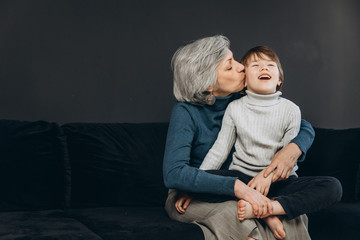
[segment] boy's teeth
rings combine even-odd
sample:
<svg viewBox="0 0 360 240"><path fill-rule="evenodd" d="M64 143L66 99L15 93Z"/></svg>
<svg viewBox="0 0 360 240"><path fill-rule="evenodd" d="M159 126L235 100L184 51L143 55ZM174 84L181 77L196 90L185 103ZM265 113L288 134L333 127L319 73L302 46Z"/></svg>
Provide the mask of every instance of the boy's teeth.
<svg viewBox="0 0 360 240"><path fill-rule="evenodd" d="M270 79L270 77L266 75L263 75L258 78L260 79Z"/></svg>

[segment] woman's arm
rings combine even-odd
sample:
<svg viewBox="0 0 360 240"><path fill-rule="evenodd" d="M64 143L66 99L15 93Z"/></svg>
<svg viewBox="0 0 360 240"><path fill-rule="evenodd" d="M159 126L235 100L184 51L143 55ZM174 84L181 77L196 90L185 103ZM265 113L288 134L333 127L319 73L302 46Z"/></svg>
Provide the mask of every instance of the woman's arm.
<svg viewBox="0 0 360 240"><path fill-rule="evenodd" d="M302 152L302 154L298 160L300 162L304 161L305 157L305 156L307 152L311 146L314 140L315 136L315 132L313 128L310 123L303 119L301 121L300 130L298 134L291 142L291 143L295 143L300 149Z"/></svg>
<svg viewBox="0 0 360 240"><path fill-rule="evenodd" d="M167 137L163 166L163 174L165 186L168 188L172 188L184 191L193 192L218 194L234 196L234 186L236 178L232 177L214 175L201 170L195 167L190 166L190 160L192 144L195 132L196 132L196 125L187 109L182 104L176 104L172 112Z"/></svg>

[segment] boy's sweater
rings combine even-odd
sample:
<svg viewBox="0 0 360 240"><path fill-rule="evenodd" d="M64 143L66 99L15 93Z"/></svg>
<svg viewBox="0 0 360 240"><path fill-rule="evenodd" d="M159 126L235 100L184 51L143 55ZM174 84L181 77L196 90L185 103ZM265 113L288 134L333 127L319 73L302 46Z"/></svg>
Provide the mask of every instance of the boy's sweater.
<svg viewBox="0 0 360 240"><path fill-rule="evenodd" d="M280 149L288 144L292 139L296 137L300 129L301 115L299 107L289 100L280 97L282 93L278 92L268 95L260 95L248 91L246 96L230 103L224 115L222 126L217 139L215 143L207 155L200 168L205 170L212 169L219 169L227 158L235 142L235 151L229 169L241 171L243 173L250 176L255 176L264 169L269 166L276 152ZM292 175L296 175L297 166L292 170Z"/></svg>

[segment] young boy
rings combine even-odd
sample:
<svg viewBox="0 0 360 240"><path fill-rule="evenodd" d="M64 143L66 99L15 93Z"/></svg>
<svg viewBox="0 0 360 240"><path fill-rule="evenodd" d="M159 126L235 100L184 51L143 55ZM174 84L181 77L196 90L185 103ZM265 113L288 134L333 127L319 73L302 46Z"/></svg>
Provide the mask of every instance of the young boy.
<svg viewBox="0 0 360 240"><path fill-rule="evenodd" d="M277 151L288 144L297 135L300 128L301 116L299 107L290 101L281 97L280 89L283 82L283 72L278 58L275 52L266 46L259 46L248 51L241 61L245 66L246 78L245 77L246 96L229 104L224 116L221 130L215 143L206 156L200 168L204 170L219 169L225 161L234 143L236 151L233 155L233 160L229 168L231 170L236 170L252 177L264 174L259 174L270 165L272 159ZM262 194L267 195L272 179L268 177L266 181L255 178L252 183L255 189L259 190ZM296 175L297 166L296 165L290 175Z"/></svg>
<svg viewBox="0 0 360 240"><path fill-rule="evenodd" d="M243 200L238 200L238 214L239 220L259 217L263 218L274 234L275 238L282 239L286 236L282 223L276 215L285 215L291 219L302 214L318 210L341 199L341 186L336 179L319 178L321 182L328 182L336 190L328 195L325 191L329 191L318 183L302 178L298 178L295 171L299 168L295 165L288 180L272 183L273 173L264 179L264 171L270 164L276 152L289 143L298 133L300 127L301 115L299 107L289 100L282 98L280 90L284 80L282 68L277 54L267 46L259 46L249 50L240 61L245 66L246 96L232 102L228 106L224 115L221 129L216 141L206 156L200 168L204 170L219 169L225 161L235 143L235 151L227 174L236 176L250 187L255 189L264 195L272 198L273 213L266 216L255 216L251 205Z"/></svg>

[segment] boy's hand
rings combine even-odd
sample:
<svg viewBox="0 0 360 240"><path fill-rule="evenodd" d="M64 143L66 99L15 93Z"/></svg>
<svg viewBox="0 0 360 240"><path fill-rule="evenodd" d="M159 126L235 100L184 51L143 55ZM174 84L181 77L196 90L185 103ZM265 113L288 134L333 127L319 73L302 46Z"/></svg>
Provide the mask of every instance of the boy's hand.
<svg viewBox="0 0 360 240"><path fill-rule="evenodd" d="M176 210L181 214L184 214L188 206L189 206L192 199L192 197L191 197L186 193L182 193L182 194L176 202L175 205Z"/></svg>
<svg viewBox="0 0 360 240"><path fill-rule="evenodd" d="M272 182L273 174L275 173L270 173L268 177L266 178L265 179L264 174L265 168L264 170L257 174L247 185L252 188L258 191L265 196L267 196L268 192L269 192L270 186Z"/></svg>

